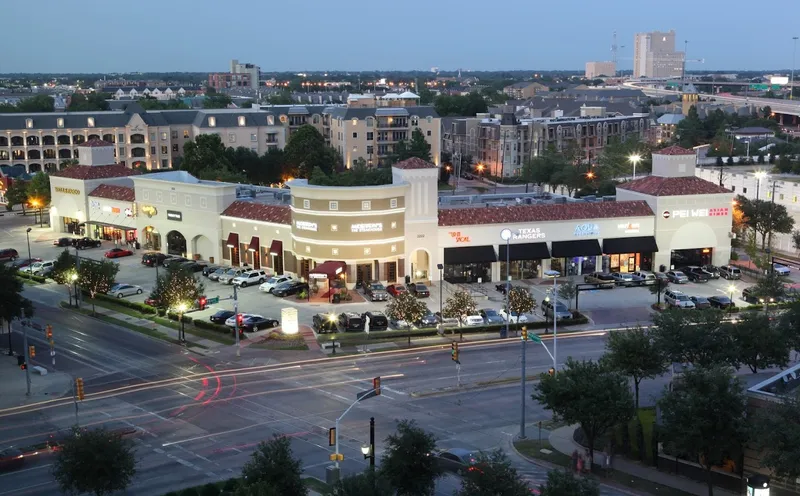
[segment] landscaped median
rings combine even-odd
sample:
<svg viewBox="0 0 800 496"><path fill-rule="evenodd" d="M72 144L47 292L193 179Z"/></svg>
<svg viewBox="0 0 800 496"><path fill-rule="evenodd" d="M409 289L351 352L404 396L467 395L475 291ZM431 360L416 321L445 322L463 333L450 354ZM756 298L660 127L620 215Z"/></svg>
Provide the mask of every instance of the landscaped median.
<svg viewBox="0 0 800 496"><path fill-rule="evenodd" d="M46 283L46 278L42 276L35 275L26 273L27 272L18 271L15 276L20 279L24 282L30 284L42 284Z"/></svg>

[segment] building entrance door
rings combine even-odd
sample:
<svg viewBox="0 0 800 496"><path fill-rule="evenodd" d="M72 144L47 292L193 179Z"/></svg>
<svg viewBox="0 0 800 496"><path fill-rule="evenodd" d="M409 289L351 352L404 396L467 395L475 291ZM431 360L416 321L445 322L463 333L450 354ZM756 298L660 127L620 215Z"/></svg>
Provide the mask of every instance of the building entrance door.
<svg viewBox="0 0 800 496"><path fill-rule="evenodd" d="M372 279L372 264L358 264L356 267L356 284L361 283L365 284L370 282Z"/></svg>

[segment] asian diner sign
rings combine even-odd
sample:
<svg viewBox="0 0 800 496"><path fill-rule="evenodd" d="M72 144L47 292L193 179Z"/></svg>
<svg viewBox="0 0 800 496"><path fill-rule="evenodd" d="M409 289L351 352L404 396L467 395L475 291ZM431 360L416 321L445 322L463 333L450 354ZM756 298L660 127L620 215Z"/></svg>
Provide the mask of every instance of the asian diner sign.
<svg viewBox="0 0 800 496"><path fill-rule="evenodd" d="M662 211L662 217L666 219L673 218L693 218L716 217L724 217L729 215L729 207L718 207L716 208L686 209L668 210Z"/></svg>

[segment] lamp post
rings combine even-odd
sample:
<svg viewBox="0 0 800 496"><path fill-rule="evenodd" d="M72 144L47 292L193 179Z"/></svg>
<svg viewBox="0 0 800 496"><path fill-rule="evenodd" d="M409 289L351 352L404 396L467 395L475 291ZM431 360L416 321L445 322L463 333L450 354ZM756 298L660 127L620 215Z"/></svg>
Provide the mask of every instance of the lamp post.
<svg viewBox="0 0 800 496"><path fill-rule="evenodd" d="M189 307L184 303L180 303L177 308L179 315L179 319L181 324L180 329L179 341L182 343L185 343L185 333L183 315Z"/></svg>
<svg viewBox="0 0 800 496"><path fill-rule="evenodd" d="M375 466L375 421L374 417L370 417L369 438L369 444L362 444L361 449L364 459L369 459L369 465L371 470L374 470Z"/></svg>
<svg viewBox="0 0 800 496"><path fill-rule="evenodd" d="M31 253L30 244L29 233L31 232L32 228L30 228L30 227L26 229L26 237L28 253L28 261L29 265L28 266L28 270L29 274L33 274L32 273L30 269L31 261Z"/></svg>
<svg viewBox="0 0 800 496"><path fill-rule="evenodd" d="M760 200L760 190L761 180L767 177L767 172L762 170L761 170L754 172L754 175L757 180L756 200Z"/></svg>
<svg viewBox="0 0 800 496"><path fill-rule="evenodd" d="M730 302L728 309L729 309L729 313L732 313L733 309L733 295L736 289L736 287L732 284L727 288L728 290Z"/></svg>
<svg viewBox="0 0 800 496"><path fill-rule="evenodd" d="M73 292L75 296L75 306L78 307L79 305L77 292L78 292L77 282L78 280L78 273L74 273L70 276L70 280L73 286Z"/></svg>
<svg viewBox="0 0 800 496"><path fill-rule="evenodd" d="M792 37L793 43L792 69L791 74L790 89L789 100L793 100L794 79L795 67L795 59L798 36Z"/></svg>
<svg viewBox="0 0 800 496"><path fill-rule="evenodd" d="M443 319L443 264L437 264L437 268L440 273L439 288L440 286L440 310L439 315L440 319Z"/></svg>
<svg viewBox="0 0 800 496"><path fill-rule="evenodd" d="M509 271L510 260L509 243L512 236L512 230L506 228L501 231L501 237L506 243L506 275L504 284L506 289L505 294L505 301L506 313L507 315L505 329L503 338L508 337L509 333L510 315L509 301L510 285L510 269ZM524 354L523 356L523 364L524 362Z"/></svg>
<svg viewBox="0 0 800 496"><path fill-rule="evenodd" d="M636 180L636 165L640 162L642 157L638 154L633 154L628 157L630 162L631 162L633 167L632 172L632 179Z"/></svg>
<svg viewBox="0 0 800 496"><path fill-rule="evenodd" d="M543 274L547 277L552 277L553 281L553 345L553 368L555 372L557 369L557 278L560 274L559 271L549 270Z"/></svg>

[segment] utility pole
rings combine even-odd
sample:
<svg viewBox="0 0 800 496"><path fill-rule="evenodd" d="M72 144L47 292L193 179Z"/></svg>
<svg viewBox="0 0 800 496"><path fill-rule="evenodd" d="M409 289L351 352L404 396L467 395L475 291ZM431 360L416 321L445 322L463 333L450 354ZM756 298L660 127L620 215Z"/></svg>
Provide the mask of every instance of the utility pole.
<svg viewBox="0 0 800 496"><path fill-rule="evenodd" d="M27 329L27 324L23 321L22 325L23 329L23 348L25 359L26 384L27 384L26 396L31 396L31 391L30 367L31 365L30 360L30 356L28 344Z"/></svg>
<svg viewBox="0 0 800 496"><path fill-rule="evenodd" d="M240 349L239 326L238 299L237 285L233 284L234 313L235 312L234 318L235 324L234 328L235 332L236 354L237 357L240 357Z"/></svg>
<svg viewBox="0 0 800 496"><path fill-rule="evenodd" d="M75 286L75 297L76 307L80 309L80 293L78 285L76 279ZM79 249L76 245L76 273L80 275L80 262Z"/></svg>

